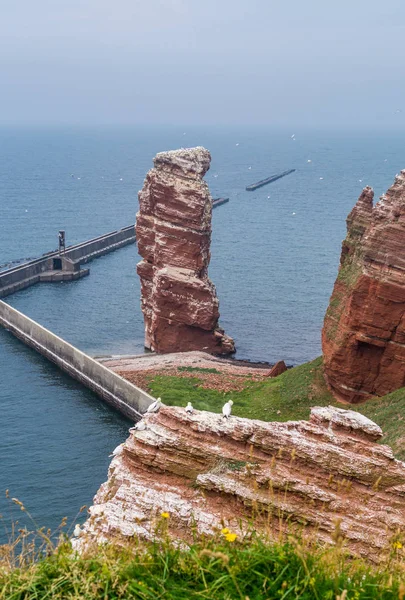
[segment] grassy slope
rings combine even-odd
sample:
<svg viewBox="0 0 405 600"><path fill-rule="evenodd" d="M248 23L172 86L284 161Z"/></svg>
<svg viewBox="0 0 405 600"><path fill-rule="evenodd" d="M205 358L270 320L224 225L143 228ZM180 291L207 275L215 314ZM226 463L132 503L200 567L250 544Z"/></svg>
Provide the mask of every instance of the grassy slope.
<svg viewBox="0 0 405 600"><path fill-rule="evenodd" d="M139 544L135 541L133 546L125 549L101 548L82 558L75 556L67 544L43 557L39 562L25 564L21 568L11 565L5 569L0 559L0 599L11 600L67 600L92 599L116 600L120 599L157 600L269 600L280 599L323 600L341 600L404 599L405 587L402 582L404 565L402 554L395 546L379 568L372 568L360 560L350 562L339 548L322 549L301 543L298 538L288 543L263 542L253 538L230 543L219 537L215 539L197 541L188 549L176 549L167 542Z"/></svg>
<svg viewBox="0 0 405 600"><path fill-rule="evenodd" d="M156 396L161 396L165 404L185 406L189 400L196 409L220 412L223 402L229 399L234 400L233 415L268 421L281 421L307 419L311 406L323 406L328 405L345 406L336 402L328 390L324 381L322 371L322 358L313 361L289 370L277 378L248 384L242 392L221 393L214 390L201 388L197 371L196 377L192 379L170 376L156 376L150 383L149 389ZM360 412L374 421L382 427L384 434L382 442L391 445L398 457L405 460L405 388L376 400L370 400L364 404L349 407Z"/></svg>

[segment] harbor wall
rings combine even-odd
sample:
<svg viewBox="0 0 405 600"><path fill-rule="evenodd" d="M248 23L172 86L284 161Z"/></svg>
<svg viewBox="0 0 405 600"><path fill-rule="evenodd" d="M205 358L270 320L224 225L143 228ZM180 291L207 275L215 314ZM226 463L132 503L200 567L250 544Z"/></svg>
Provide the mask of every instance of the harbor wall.
<svg viewBox="0 0 405 600"><path fill-rule="evenodd" d="M112 232L67 248L62 257L71 261L71 266L66 269L70 272L64 276L62 280L73 280L89 273L80 271L80 264L86 263L93 259L135 242L135 226L131 225L120 230ZM0 298L4 297L42 281L57 281L62 278L52 278L42 275L54 271L54 259L62 256L56 251L16 267L0 272ZM65 267L62 273L66 273Z"/></svg>
<svg viewBox="0 0 405 600"><path fill-rule="evenodd" d="M6 303L0 300L0 325L10 332L16 337L55 364L61 369L93 391L107 403L129 418L137 421L155 399L139 388L121 377L78 349Z"/></svg>

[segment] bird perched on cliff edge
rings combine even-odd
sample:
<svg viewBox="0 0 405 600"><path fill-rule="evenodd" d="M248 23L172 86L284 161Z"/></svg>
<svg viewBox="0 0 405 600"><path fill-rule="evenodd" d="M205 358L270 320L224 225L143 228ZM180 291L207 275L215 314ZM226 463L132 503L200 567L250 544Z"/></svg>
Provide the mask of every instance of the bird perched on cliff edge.
<svg viewBox="0 0 405 600"><path fill-rule="evenodd" d="M234 401L230 400L229 401L225 403L222 409L223 418L229 419L228 418L230 417L232 408L233 402Z"/></svg>
<svg viewBox="0 0 405 600"><path fill-rule="evenodd" d="M121 444L115 448L113 452L108 456L110 457L114 457L119 455L123 452L123 448L124 444L123 443Z"/></svg>
<svg viewBox="0 0 405 600"><path fill-rule="evenodd" d="M141 431L146 429L146 422L142 419L134 425L134 427L129 428L129 432L137 431Z"/></svg>
<svg viewBox="0 0 405 600"><path fill-rule="evenodd" d="M194 410L192 405L189 401L185 409L186 413L191 414L192 414Z"/></svg>
<svg viewBox="0 0 405 600"><path fill-rule="evenodd" d="M160 407L162 403L161 400L160 396L159 398L149 406L146 412L149 413L155 413L159 412Z"/></svg>
<svg viewBox="0 0 405 600"><path fill-rule="evenodd" d="M73 532L73 536L75 537L79 537L79 536L82 532L82 530L80 524L76 524Z"/></svg>

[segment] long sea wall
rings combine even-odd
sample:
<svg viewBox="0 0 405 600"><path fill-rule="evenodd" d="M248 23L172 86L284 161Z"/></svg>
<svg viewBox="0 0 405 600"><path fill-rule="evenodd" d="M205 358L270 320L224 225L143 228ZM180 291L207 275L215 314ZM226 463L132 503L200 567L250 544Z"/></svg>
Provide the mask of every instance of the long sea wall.
<svg viewBox="0 0 405 600"><path fill-rule="evenodd" d="M127 381L95 360L14 308L0 300L0 325L26 344L55 364L61 369L93 391L110 405L126 416L137 421L155 399L141 389Z"/></svg>
<svg viewBox="0 0 405 600"><path fill-rule="evenodd" d="M42 281L65 281L78 279L83 276L88 274L88 270L81 270L80 265L88 262L93 259L135 242L135 226L131 225L126 227L73 246L67 247L63 254L52 252L16 267L0 272L0 298L4 297ZM60 260L61 264L55 267L55 262Z"/></svg>

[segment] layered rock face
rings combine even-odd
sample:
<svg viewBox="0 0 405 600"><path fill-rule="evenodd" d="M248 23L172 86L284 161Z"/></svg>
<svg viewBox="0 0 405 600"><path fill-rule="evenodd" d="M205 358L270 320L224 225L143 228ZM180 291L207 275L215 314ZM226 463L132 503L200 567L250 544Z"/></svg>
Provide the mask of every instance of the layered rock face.
<svg viewBox="0 0 405 600"><path fill-rule="evenodd" d="M325 318L322 336L325 378L336 398L355 403L373 396L381 396L405 385L405 170L396 176L394 184L373 207L373 191L370 187L365 188L347 219L347 236L343 243L339 271Z"/></svg>
<svg viewBox="0 0 405 600"><path fill-rule="evenodd" d="M234 341L218 326L219 305L215 287L208 277L208 267L210 259L212 200L207 184L202 179L210 166L210 153L201 147L158 153L154 160L154 168L147 174L143 189L139 193L140 210L136 220L136 234L139 253L143 259L136 267L141 280L141 303L145 324L145 346L159 353L198 350L221 354L232 354L235 350Z"/></svg>
<svg viewBox="0 0 405 600"><path fill-rule="evenodd" d="M404 528L405 464L395 459L390 448L376 443L383 433L376 424L356 412L330 407L312 408L310 421L269 423L234 417L224 421L221 415L200 411L188 415L183 408L163 406L158 414L148 414L144 417L142 430L132 430L130 437L117 450L109 468L108 481L102 485L96 495L83 531L74 542L75 547L83 550L95 543L110 541L119 543L134 536L150 540L158 537L162 523L161 512L170 514L165 523L172 539L192 541L194 532L214 536L225 526L237 533L248 531L253 515L255 530L279 532L280 528L287 532L297 523L320 540L333 543L338 523L348 548L354 553L377 559L384 548L388 548L396 531Z"/></svg>

